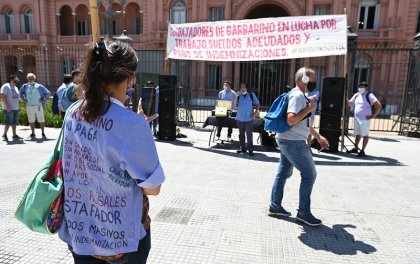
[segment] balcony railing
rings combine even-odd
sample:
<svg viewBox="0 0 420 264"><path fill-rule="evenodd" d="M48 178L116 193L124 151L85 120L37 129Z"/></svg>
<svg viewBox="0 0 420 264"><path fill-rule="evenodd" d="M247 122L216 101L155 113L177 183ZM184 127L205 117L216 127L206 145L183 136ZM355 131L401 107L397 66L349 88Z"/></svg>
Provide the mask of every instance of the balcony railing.
<svg viewBox="0 0 420 264"><path fill-rule="evenodd" d="M17 42L28 42L26 41L34 42L39 41L40 37L39 34L35 33L14 33L12 34L0 34L0 41Z"/></svg>

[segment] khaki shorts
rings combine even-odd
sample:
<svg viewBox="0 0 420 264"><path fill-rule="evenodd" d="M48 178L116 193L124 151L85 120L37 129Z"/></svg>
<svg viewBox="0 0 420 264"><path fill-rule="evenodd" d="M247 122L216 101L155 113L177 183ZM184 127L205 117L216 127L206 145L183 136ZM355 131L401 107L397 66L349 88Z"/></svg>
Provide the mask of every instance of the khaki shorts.
<svg viewBox="0 0 420 264"><path fill-rule="evenodd" d="M39 123L43 123L45 122L44 115L44 111L42 105L38 106L33 106L27 105L26 110L27 108L27 112L28 118L29 123L33 123L37 120Z"/></svg>
<svg viewBox="0 0 420 264"><path fill-rule="evenodd" d="M359 135L363 137L369 136L370 120L358 120L356 117L354 120L354 131L355 135Z"/></svg>

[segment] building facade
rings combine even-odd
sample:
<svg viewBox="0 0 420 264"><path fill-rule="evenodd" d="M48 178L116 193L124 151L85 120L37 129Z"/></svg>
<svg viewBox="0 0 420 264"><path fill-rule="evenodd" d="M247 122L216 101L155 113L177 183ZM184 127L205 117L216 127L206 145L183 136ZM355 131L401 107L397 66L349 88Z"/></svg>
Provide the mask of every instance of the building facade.
<svg viewBox="0 0 420 264"><path fill-rule="evenodd" d="M219 0L101 0L99 4L99 11L101 34L119 36L125 29L133 40L134 49L139 50L141 61L139 66L140 80L153 79L164 70L167 23L181 23L207 21L248 19L269 17L338 14L343 14L346 10L348 17L348 24L358 36L358 47L367 49L355 55L353 63L354 69L352 73L355 84L359 81L369 81L374 85L373 89L385 96L398 97L404 85L400 82L408 70L397 63L408 60L404 54L385 54L377 51L382 47L412 48L412 39L420 29L420 0ZM61 82L62 75L80 67L84 60L83 45L91 40L91 25L88 1L84 0L67 1L63 0L3 0L0 4L0 81L5 83L8 75L19 71L36 73L40 82L44 82L51 90L55 90ZM177 74L179 84L190 88L192 99L214 98L226 78L233 81L234 86L238 86L240 81L247 81L263 100L263 104L267 104L278 95L280 86L293 85L293 73L296 68L303 65L312 67L317 71L320 87L323 76L343 76L343 57L331 57L295 60L243 63L225 62L221 63L205 62L171 61L167 73ZM387 66L387 61L396 61Z"/></svg>

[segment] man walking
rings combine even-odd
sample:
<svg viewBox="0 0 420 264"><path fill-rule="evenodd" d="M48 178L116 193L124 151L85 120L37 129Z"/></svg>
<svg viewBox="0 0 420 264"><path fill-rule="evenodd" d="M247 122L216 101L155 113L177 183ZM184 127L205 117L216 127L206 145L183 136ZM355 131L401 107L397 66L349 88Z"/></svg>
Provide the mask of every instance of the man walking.
<svg viewBox="0 0 420 264"><path fill-rule="evenodd" d="M228 101L232 102L232 106L233 106L233 102L236 94L231 88L231 82L228 80L227 79L224 83L223 88L218 94L218 98L219 100ZM228 122L228 133L227 137L228 141L231 141L231 138L233 129L232 124L231 126ZM217 129L217 133L216 135L219 140L221 136L222 126L218 126Z"/></svg>
<svg viewBox="0 0 420 264"><path fill-rule="evenodd" d="M355 108L354 109L354 133L356 137L355 140L355 147L351 150L347 152L351 153L358 153L358 157L362 157L366 156L365 151L367 145L369 140L370 120L374 119L381 112L382 106L374 94L369 91L369 87L367 82L361 82L359 85L358 91L348 102L348 106L350 107L354 104ZM359 153L359 142L363 136L363 143L362 148ZM371 109L374 108L374 111Z"/></svg>
<svg viewBox="0 0 420 264"><path fill-rule="evenodd" d="M44 111L46 103L49 98L51 94L49 90L42 85L35 82L36 78L35 74L29 73L27 76L28 82L21 87L20 94L22 99L26 102L26 106L29 124L30 124L31 132L29 139L32 139L36 138L35 133L35 121L39 122L42 134L42 138L46 139L45 131L45 124Z"/></svg>
<svg viewBox="0 0 420 264"><path fill-rule="evenodd" d="M16 126L18 122L19 108L19 91L16 85L19 81L16 75L10 75L8 79L8 83L2 85L0 91L0 95L2 103L3 114L5 123L4 132L2 137L4 141L8 142L7 132L10 126L12 127L13 139L16 140L23 139L16 134Z"/></svg>
<svg viewBox="0 0 420 264"><path fill-rule="evenodd" d="M64 74L63 80L63 84L58 88L56 93L58 98L58 105L59 113L64 119L65 111L62 105L63 96L65 91L73 81L73 76L70 74Z"/></svg>
<svg viewBox="0 0 420 264"><path fill-rule="evenodd" d="M301 179L299 194L299 207L297 215L297 220L311 226L317 226L322 224L322 221L313 216L311 209L311 195L313 187L317 174L311 151L306 143L307 138L310 132L318 141L322 147L329 147L328 141L323 137L310 125L309 120L310 114L316 107L316 103L313 98L306 98L304 94L307 92L307 83L316 81L315 73L312 69L306 68L302 68L297 71L295 77L296 87L290 91L286 118L289 125L293 127L286 132L277 134L276 139L278 145L280 149L280 161L278 169L272 189L271 200L268 211L268 216L289 216L292 214L285 210L282 205L285 185L288 178L291 177L294 167L300 171Z"/></svg>

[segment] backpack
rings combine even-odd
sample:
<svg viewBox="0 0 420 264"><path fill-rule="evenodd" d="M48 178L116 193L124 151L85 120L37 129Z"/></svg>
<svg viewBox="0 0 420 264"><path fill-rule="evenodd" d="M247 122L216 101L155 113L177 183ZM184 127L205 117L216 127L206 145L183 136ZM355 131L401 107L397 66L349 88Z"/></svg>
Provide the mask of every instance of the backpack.
<svg viewBox="0 0 420 264"><path fill-rule="evenodd" d="M58 96L56 92L53 97L52 106L51 105L52 111L52 113L56 115L60 114L59 113L58 102Z"/></svg>
<svg viewBox="0 0 420 264"><path fill-rule="evenodd" d="M245 96L245 97L249 95L250 95L252 101L252 105L254 105L254 96L257 96L253 93L247 93ZM239 97L238 97L236 105L238 108L239 104Z"/></svg>
<svg viewBox="0 0 420 264"><path fill-rule="evenodd" d="M265 130L270 132L281 133L286 132L292 128L287 122L287 114L288 104L290 92L282 94L274 101L265 117Z"/></svg>
<svg viewBox="0 0 420 264"><path fill-rule="evenodd" d="M61 101L61 105L64 111L66 111L76 100L74 95L75 89L75 84L71 84L64 90L63 95L63 97Z"/></svg>

